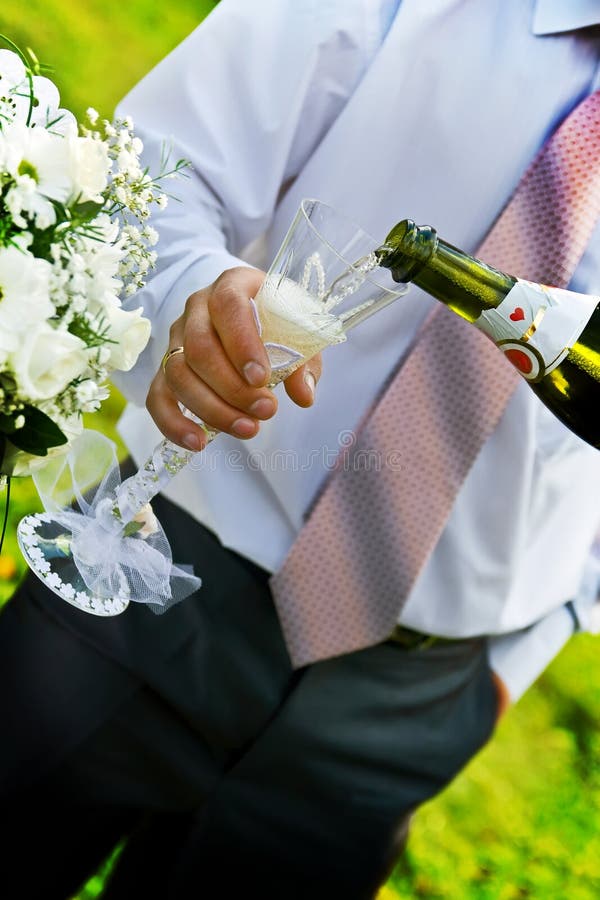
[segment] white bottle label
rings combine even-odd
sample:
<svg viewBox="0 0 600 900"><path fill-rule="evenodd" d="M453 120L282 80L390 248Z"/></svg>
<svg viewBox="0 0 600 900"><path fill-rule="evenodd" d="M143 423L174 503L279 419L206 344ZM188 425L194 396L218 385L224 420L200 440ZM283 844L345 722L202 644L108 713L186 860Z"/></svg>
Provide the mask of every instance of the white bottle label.
<svg viewBox="0 0 600 900"><path fill-rule="evenodd" d="M500 305L481 314L474 324L488 335L505 354L510 361L527 380L534 382L539 381L563 361L585 327L600 300L600 297L578 293L521 280L519 279Z"/></svg>

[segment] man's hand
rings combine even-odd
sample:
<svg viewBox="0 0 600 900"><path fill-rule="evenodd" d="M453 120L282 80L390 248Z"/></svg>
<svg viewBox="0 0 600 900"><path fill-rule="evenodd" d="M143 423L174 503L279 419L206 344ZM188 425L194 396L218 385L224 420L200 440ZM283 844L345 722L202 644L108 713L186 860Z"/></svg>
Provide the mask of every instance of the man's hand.
<svg viewBox="0 0 600 900"><path fill-rule="evenodd" d="M269 388L270 368L267 354L258 333L249 299L256 295L265 276L264 272L249 267L239 267L225 271L213 284L189 296L183 314L172 323L168 348L183 347L183 353L174 354L155 376L149 389L146 405L159 430L173 442L194 451L203 449L207 437L202 429L182 413L178 403L200 418L206 425L239 438L252 438L258 431L260 421L270 419L277 410L277 400ZM321 372L321 361L318 355L294 372L285 382L286 391L294 402L304 408L312 405L315 387Z"/></svg>
<svg viewBox="0 0 600 900"><path fill-rule="evenodd" d="M505 683L496 672L492 670L492 674L497 694L497 703L498 701L496 723L500 720L511 705L511 696Z"/></svg>

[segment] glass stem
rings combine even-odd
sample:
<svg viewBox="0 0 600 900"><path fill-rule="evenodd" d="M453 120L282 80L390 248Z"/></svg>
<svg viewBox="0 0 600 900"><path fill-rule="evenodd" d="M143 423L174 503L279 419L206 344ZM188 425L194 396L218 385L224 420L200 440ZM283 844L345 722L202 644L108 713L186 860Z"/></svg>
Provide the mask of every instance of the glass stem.
<svg viewBox="0 0 600 900"><path fill-rule="evenodd" d="M165 438L154 449L151 455L135 474L126 479L115 491L114 515L125 527L141 510L155 496L190 462L196 452L186 450ZM306 360L302 359L275 373L268 386L270 390L287 377ZM190 417L203 428L207 438L206 447L220 432L207 426L194 416Z"/></svg>
<svg viewBox="0 0 600 900"><path fill-rule="evenodd" d="M115 491L114 513L124 526L134 519L141 509L169 483L171 479L187 465L196 452L186 450L165 438L154 449L152 454L135 474L126 479ZM219 432L202 425L207 437L207 445L215 438Z"/></svg>

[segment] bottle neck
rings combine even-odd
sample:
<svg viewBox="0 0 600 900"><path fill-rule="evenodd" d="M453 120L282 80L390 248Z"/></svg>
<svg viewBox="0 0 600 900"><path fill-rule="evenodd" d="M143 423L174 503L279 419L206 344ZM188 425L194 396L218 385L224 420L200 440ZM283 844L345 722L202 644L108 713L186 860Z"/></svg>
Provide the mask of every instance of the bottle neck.
<svg viewBox="0 0 600 900"><path fill-rule="evenodd" d="M431 226L417 226L412 220L403 220L395 226L386 238L384 244L376 251L380 258L380 265L390 269L396 282L412 282L437 299L449 306L453 311L469 321L475 321L484 310L498 306L516 283L516 279L491 267L479 260L466 254L439 238Z"/></svg>

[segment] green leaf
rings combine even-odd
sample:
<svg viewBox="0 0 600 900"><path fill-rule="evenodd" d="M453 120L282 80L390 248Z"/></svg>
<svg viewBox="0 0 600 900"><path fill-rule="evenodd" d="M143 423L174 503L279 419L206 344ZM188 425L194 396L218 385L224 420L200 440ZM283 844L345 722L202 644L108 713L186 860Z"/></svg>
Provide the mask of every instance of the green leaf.
<svg viewBox="0 0 600 900"><path fill-rule="evenodd" d="M131 521L125 525L123 531L123 537L130 537L134 535L141 530L143 526L141 522Z"/></svg>
<svg viewBox="0 0 600 900"><path fill-rule="evenodd" d="M25 406L20 413L25 416L25 423L23 427L11 433L11 441L19 450L40 456L46 456L48 448L66 444L68 439L52 419L34 406Z"/></svg>
<svg viewBox="0 0 600 900"><path fill-rule="evenodd" d="M79 224L93 220L101 211L103 209L104 203L99 203L92 201L86 201L86 202L76 204L71 210L72 217L75 223Z"/></svg>

